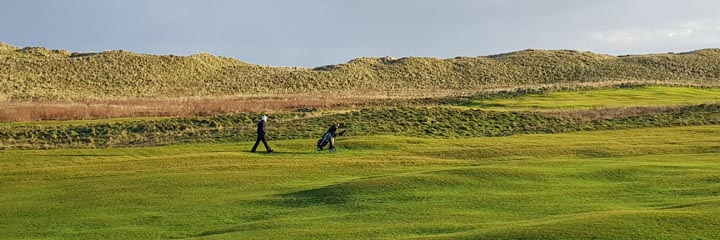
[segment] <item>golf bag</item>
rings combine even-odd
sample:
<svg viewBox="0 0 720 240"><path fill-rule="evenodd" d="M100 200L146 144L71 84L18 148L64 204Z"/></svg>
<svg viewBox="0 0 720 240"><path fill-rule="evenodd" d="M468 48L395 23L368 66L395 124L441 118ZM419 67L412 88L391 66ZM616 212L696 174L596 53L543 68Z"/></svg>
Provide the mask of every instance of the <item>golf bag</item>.
<svg viewBox="0 0 720 240"><path fill-rule="evenodd" d="M332 136L332 134L328 132L329 133L325 133L323 137L319 140L318 140L317 144L317 148L320 150L321 150L329 143L330 143Z"/></svg>
<svg viewBox="0 0 720 240"><path fill-rule="evenodd" d="M320 140L318 140L317 145L316 152L321 152L327 144L329 144L332 140L333 142L333 134L329 132L326 132ZM332 147L328 150L332 153L335 153L336 151L335 147L334 146L330 146ZM345 132L345 130L342 131L338 133L337 132L337 136L342 136Z"/></svg>

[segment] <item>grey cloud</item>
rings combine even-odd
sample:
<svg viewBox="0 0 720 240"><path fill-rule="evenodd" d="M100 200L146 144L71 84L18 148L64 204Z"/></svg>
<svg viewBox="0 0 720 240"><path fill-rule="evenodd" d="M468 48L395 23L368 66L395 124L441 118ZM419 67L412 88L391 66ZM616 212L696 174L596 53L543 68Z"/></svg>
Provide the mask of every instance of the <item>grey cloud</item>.
<svg viewBox="0 0 720 240"><path fill-rule="evenodd" d="M7 0L0 9L0 41L22 46L36 45L80 51L100 51L108 49L120 49L158 54L188 54L203 52L232 57L252 63L289 66L316 66L344 62L359 56L434 56L439 58L486 55L530 48L587 50L613 54L678 51L718 46L717 11L720 7L720 1L702 0L671 1L667 0L603 0L587 1L565 0L355 0L307 0L303 1L285 0L121 0Z"/></svg>

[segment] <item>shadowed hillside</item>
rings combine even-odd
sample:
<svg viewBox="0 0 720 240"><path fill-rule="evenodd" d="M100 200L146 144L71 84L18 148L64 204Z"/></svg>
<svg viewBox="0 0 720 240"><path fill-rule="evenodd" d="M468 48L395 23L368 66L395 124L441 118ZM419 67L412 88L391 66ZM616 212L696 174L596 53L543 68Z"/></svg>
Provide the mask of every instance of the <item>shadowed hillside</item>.
<svg viewBox="0 0 720 240"><path fill-rule="evenodd" d="M640 80L702 84L715 84L720 82L720 49L709 49L677 54L656 54L618 57L614 56L566 50L528 50L482 57L460 57L445 59L410 57L397 59L389 58L358 58L343 64L324 66L315 68L275 67L250 64L230 58L203 54L187 56L162 56L133 53L121 50L96 53L73 53L63 50L51 50L40 47L20 48L0 43L0 99L13 100L61 100L137 98L214 97L240 95L302 93L339 90L372 92L397 91L431 91L439 89L456 90L479 90L490 87L567 82L585 82L627 80Z"/></svg>

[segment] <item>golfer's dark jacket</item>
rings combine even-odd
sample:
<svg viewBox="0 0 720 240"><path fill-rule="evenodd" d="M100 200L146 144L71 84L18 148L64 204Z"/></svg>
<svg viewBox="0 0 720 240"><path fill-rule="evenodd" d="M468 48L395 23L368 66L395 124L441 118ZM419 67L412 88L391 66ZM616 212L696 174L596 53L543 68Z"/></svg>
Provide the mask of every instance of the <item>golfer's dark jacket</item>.
<svg viewBox="0 0 720 240"><path fill-rule="evenodd" d="M261 119L257 125L257 134L260 135L266 135L265 121L262 121Z"/></svg>
<svg viewBox="0 0 720 240"><path fill-rule="evenodd" d="M332 126L328 129L327 133L331 133L334 138L336 135L336 131L339 129L334 125Z"/></svg>

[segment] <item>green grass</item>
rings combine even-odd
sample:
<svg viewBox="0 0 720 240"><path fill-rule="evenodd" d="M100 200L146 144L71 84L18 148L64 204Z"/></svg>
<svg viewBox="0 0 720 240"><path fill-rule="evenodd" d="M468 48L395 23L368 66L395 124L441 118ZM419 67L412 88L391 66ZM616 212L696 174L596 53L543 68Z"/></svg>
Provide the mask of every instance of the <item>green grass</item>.
<svg viewBox="0 0 720 240"><path fill-rule="evenodd" d="M629 88L616 88L597 90L569 91L553 92L538 94L534 94L513 98L504 98L480 101L476 101L473 105L488 110L515 111L540 110L571 110L604 108L645 107L670 106L677 105L694 105L708 103L720 103L720 89L710 88L669 87L655 86L651 87Z"/></svg>
<svg viewBox="0 0 720 240"><path fill-rule="evenodd" d="M489 138L438 139L388 136L372 136L340 138L338 154L312 153L314 139L270 141L277 154L249 154L250 142L187 144L158 147L99 149L7 150L0 156L0 226L3 238L114 239L186 238L219 239L395 239L399 238L578 239L720 239L720 163L720 125L706 126L526 135Z"/></svg>

